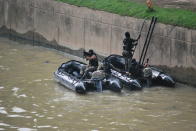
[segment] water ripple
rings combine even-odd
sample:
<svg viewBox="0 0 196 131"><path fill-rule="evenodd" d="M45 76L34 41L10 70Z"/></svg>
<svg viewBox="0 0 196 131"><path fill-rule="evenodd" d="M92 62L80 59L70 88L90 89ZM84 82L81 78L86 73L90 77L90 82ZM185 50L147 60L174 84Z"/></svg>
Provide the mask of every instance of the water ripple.
<svg viewBox="0 0 196 131"><path fill-rule="evenodd" d="M13 94L17 96L17 93L19 89L20 88L14 87L13 86L12 90L14 93Z"/></svg>
<svg viewBox="0 0 196 131"><path fill-rule="evenodd" d="M48 125L45 125L41 126L37 126L37 128L50 128L52 126Z"/></svg>
<svg viewBox="0 0 196 131"><path fill-rule="evenodd" d="M23 97L24 98L28 97L27 96L26 94L22 94L17 96L19 98Z"/></svg>
<svg viewBox="0 0 196 131"><path fill-rule="evenodd" d="M1 126L9 127L11 125L4 123L0 123L0 127Z"/></svg>
<svg viewBox="0 0 196 131"><path fill-rule="evenodd" d="M4 107L0 107L0 113L3 114L7 114L7 112Z"/></svg>
<svg viewBox="0 0 196 131"><path fill-rule="evenodd" d="M28 128L19 128L16 130L21 131L36 131L36 129Z"/></svg>
<svg viewBox="0 0 196 131"><path fill-rule="evenodd" d="M7 115L7 117L14 118L32 118L32 116L28 116L16 115Z"/></svg>
<svg viewBox="0 0 196 131"><path fill-rule="evenodd" d="M27 111L23 109L18 107L13 107L12 110L12 112L20 113L25 112Z"/></svg>
<svg viewBox="0 0 196 131"><path fill-rule="evenodd" d="M0 69L3 70L9 71L8 70L11 68L7 67L6 67L2 65L0 65Z"/></svg>

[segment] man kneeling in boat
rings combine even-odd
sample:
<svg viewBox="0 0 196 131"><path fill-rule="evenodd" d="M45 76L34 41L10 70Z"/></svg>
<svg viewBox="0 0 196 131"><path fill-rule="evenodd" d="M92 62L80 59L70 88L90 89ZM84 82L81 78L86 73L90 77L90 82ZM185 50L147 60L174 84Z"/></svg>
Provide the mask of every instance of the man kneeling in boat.
<svg viewBox="0 0 196 131"><path fill-rule="evenodd" d="M149 63L148 65L149 59L147 59L144 65L143 74L144 77L146 81L147 87L151 87L149 86L153 83L151 83L152 77L152 70L149 65Z"/></svg>
<svg viewBox="0 0 196 131"><path fill-rule="evenodd" d="M110 77L111 73L111 72L110 68L114 67L109 63L106 61L102 61L104 62L100 64L96 72L95 70L92 74L91 80L93 80L95 85L97 89L97 92L102 92L102 83L104 79Z"/></svg>
<svg viewBox="0 0 196 131"><path fill-rule="evenodd" d="M84 51L83 54L84 58L88 61L89 61L89 62L88 66L84 67L81 71L81 74L83 74L82 79L87 78L85 77L90 77L90 74L88 73L96 71L98 66L98 59L96 53L91 49L87 52Z"/></svg>

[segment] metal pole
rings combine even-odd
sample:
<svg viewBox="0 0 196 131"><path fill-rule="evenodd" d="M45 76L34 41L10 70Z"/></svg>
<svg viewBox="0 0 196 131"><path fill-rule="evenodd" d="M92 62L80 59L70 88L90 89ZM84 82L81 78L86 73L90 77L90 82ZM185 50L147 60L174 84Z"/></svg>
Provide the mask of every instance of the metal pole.
<svg viewBox="0 0 196 131"><path fill-rule="evenodd" d="M141 35L142 30L146 19L144 19L142 26L140 30L140 31L139 35ZM132 57L133 57L136 49L136 45L133 50L133 52ZM139 37L140 36L138 36L138 37ZM132 59L132 58L131 57L131 59Z"/></svg>
<svg viewBox="0 0 196 131"><path fill-rule="evenodd" d="M150 30L150 35L146 45L145 53L144 54L143 59L141 64L143 65L146 55L149 45L152 35L152 34L154 30L155 25L157 20L157 16L154 20L151 31Z"/></svg>
<svg viewBox="0 0 196 131"><path fill-rule="evenodd" d="M145 41L142 51L139 61L139 64L141 64L141 59L142 61L144 51L146 46L146 44L148 40L149 35L152 25L152 24L154 20L154 15L151 20L150 27L149 27L147 35Z"/></svg>

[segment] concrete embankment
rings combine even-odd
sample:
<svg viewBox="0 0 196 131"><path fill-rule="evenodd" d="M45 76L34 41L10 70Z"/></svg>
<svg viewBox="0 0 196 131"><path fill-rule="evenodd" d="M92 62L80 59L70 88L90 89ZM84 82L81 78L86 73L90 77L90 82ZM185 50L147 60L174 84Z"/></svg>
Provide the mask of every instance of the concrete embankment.
<svg viewBox="0 0 196 131"><path fill-rule="evenodd" d="M95 50L100 56L107 56L111 54L121 54L122 48L122 41L124 37L124 32L129 31L132 37L136 38L141 27L143 20L114 14L101 11L92 10L87 8L74 6L51 0L0 0L0 36L19 41L22 43L30 43L34 45L42 45L58 49L77 56L82 56L82 48L87 50L91 48ZM179 27L158 23L155 28L147 56L149 58L152 65L160 66L164 70L172 75L179 81L191 84L196 85L196 30ZM142 35L140 40L134 57L138 59L143 46L150 21L147 21L142 32Z"/></svg>

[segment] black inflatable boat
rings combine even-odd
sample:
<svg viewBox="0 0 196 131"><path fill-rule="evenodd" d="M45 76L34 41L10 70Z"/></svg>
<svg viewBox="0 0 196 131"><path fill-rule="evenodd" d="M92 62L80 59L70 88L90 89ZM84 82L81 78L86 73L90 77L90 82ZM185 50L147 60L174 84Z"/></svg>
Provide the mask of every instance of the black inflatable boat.
<svg viewBox="0 0 196 131"><path fill-rule="evenodd" d="M69 89L70 89L79 93L83 94L89 91L97 91L97 88L95 84L96 79L82 79L82 74L81 76L80 72L85 65L86 67L86 64L78 61L72 60L62 64L61 65L55 73L54 71L54 76L56 80L57 81ZM103 77L105 78L101 78L102 88L104 90L110 90L116 92L121 92L121 88L122 89L120 81L116 78L110 77Z"/></svg>
<svg viewBox="0 0 196 131"><path fill-rule="evenodd" d="M106 62L110 64L114 68L111 68L112 71L112 75L119 79L121 81L126 85L128 85L128 88L133 89L138 89L143 88L141 87L145 85L144 84L141 77L140 78L136 78L130 75L126 75L125 66L125 58L123 56L117 55L111 55L105 58L103 63ZM159 85L163 86L174 87L175 83L175 82L172 77L160 70L154 67L151 66L149 67L152 71L152 85ZM132 84L129 84L131 83L126 80L128 80L132 81ZM142 65L141 66L142 68ZM138 86L135 86L136 85Z"/></svg>

